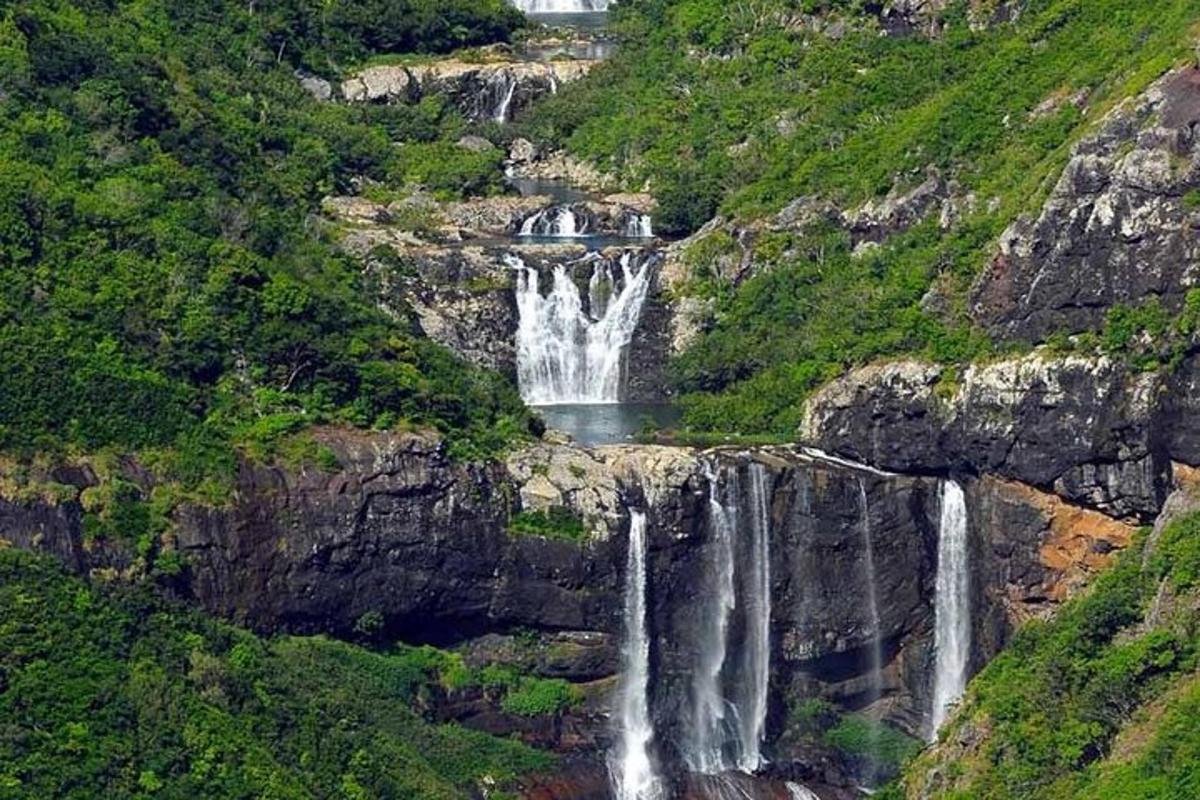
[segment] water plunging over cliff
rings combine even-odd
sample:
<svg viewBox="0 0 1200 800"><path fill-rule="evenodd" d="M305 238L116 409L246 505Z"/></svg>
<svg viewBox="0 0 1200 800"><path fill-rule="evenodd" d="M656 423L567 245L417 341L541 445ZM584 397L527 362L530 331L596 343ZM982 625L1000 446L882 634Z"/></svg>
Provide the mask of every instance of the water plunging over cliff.
<svg viewBox="0 0 1200 800"><path fill-rule="evenodd" d="M512 0L513 4L523 12L531 14L569 14L607 11L609 6L609 0Z"/></svg>
<svg viewBox="0 0 1200 800"><path fill-rule="evenodd" d="M692 719L682 751L689 771L711 775L733 770L752 772L764 764L761 749L765 735L770 653L769 491L765 466L751 462L744 509L741 479L737 468L723 470L712 464L708 469L709 493L708 515L712 539L707 558L709 572L708 605L704 612L707 623L697 647L697 662L692 691ZM742 635L739 649L731 647L732 622L739 609Z"/></svg>
<svg viewBox="0 0 1200 800"><path fill-rule="evenodd" d="M945 721L952 706L960 699L965 688L969 659L971 634L967 512L963 488L952 479L942 482L935 604L935 654L936 658L931 727L931 738L936 739L938 730Z"/></svg>
<svg viewBox="0 0 1200 800"><path fill-rule="evenodd" d="M645 214L631 213L626 217L624 235L631 238L653 238L654 235L651 215Z"/></svg>
<svg viewBox="0 0 1200 800"><path fill-rule="evenodd" d="M876 703L882 696L882 655L881 626L879 613L873 538L870 517L870 508L865 481L860 476L858 482L862 541L864 552L864 578L870 626L869 636L870 670L868 703ZM872 726L870 744L872 756L877 756L879 748L877 729ZM876 777L873 768L868 771L866 777L868 784L873 783Z"/></svg>
<svg viewBox="0 0 1200 800"><path fill-rule="evenodd" d="M587 215L577 213L573 206L561 205L542 210L524 220L518 236L525 237L564 238L569 239L591 236L591 222Z"/></svg>
<svg viewBox="0 0 1200 800"><path fill-rule="evenodd" d="M618 709L619 743L610 765L614 793L618 800L659 800L663 795L661 782L656 774L650 752L650 746L654 736L648 701L650 644L646 626L647 607L646 602L647 575L646 562L646 515L642 510L631 509L624 604L625 638L622 650L622 680Z"/></svg>
<svg viewBox="0 0 1200 800"><path fill-rule="evenodd" d="M588 289L588 307L585 312L582 293L565 265L554 266L549 294L541 294L539 272L515 256L508 256L508 264L517 270L517 302L519 317L517 336L518 381L523 398L532 405L617 403L621 398L625 355L639 320L650 285L652 260L627 252L619 260L619 277L611 262L594 257Z"/></svg>

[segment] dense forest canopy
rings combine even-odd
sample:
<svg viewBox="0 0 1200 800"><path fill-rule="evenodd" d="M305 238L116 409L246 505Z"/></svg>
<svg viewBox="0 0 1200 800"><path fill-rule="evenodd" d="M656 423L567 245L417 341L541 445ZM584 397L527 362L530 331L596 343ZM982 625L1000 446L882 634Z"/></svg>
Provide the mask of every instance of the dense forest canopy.
<svg viewBox="0 0 1200 800"><path fill-rule="evenodd" d="M299 86L297 68L325 73L381 50L440 51L508 38L523 19L502 0L433 2L79 2L32 0L5 4L0 21L0 320L0 448L9 450L167 447L180 456L180 470L205 473L230 462L229 441L269 441L306 423L325 420L369 426L408 423L438 427L467 453L486 453L523 429L525 413L514 390L496 376L471 369L413 332L410 321L383 316L365 292L360 270L336 249L313 216L323 195L348 189L354 178L386 180L412 170L393 142L427 143L422 158L454 157L437 143L460 135L467 123L436 97L413 107L353 107L318 103Z"/></svg>

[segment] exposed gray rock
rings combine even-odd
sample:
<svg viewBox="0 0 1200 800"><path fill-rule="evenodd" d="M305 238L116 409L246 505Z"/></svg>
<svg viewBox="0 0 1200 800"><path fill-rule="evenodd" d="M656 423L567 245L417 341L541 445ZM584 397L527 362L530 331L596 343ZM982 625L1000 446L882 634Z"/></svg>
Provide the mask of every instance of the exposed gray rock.
<svg viewBox="0 0 1200 800"><path fill-rule="evenodd" d="M1200 151L1195 133L1200 122L1200 70L1189 68L1167 74L1140 97L1122 104L1106 117L1098 132L1075 145L1071 160L1036 220L1022 217L1002 235L997 255L972 289L970 314L996 336L1037 342L1060 330L1071 333L1100 327L1109 308L1118 303L1137 304L1156 297L1171 311L1180 308L1188 291L1200 284L1200 213L1187 198L1200 186Z"/></svg>
<svg viewBox="0 0 1200 800"><path fill-rule="evenodd" d="M1159 422L1161 378L1132 372L1108 358L1054 357L1036 353L1029 356L969 367L959 380L939 384L944 372L937 366L912 361L862 368L832 383L808 401L801 437L819 446L888 469L914 472L985 471L1051 490L1065 498L1122 517L1152 518L1160 507L1170 484L1170 453L1163 445Z"/></svg>
<svg viewBox="0 0 1200 800"><path fill-rule="evenodd" d="M506 121L541 97L556 92L561 84L582 78L598 61L574 60L539 62L514 62L510 61L471 63L453 60L443 60L424 64L375 66L364 69L343 82L340 88L343 99L352 102L416 102L422 97L435 94L443 95L470 119Z"/></svg>

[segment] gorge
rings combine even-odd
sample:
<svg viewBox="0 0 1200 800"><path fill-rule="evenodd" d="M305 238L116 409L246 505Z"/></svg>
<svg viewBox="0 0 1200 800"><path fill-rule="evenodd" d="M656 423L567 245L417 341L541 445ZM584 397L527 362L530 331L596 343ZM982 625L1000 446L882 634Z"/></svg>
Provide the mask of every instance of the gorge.
<svg viewBox="0 0 1200 800"><path fill-rule="evenodd" d="M0 796L471 800L1181 800L1196 778L1200 601L1200 73L1193 53L1200 7L1064 0L787 3L393 0L261 7L214 0L218 14L155 0L96 9L27 0L0 22L0 276Z"/></svg>

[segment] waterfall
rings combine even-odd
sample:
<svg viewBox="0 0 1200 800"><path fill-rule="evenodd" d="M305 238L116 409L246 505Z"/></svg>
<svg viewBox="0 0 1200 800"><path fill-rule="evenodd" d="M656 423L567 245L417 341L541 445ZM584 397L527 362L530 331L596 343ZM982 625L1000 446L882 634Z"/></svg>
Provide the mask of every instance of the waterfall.
<svg viewBox="0 0 1200 800"><path fill-rule="evenodd" d="M881 624L879 613L873 540L869 510L869 503L865 482L861 476L858 479L859 496L861 515L861 532L864 551L864 577L870 624L870 658L869 699L872 704L882 697L882 657ZM870 752L873 758L878 756L879 749L878 734L876 727L871 728ZM875 770L873 764L865 778L868 783L875 783Z"/></svg>
<svg viewBox="0 0 1200 800"><path fill-rule="evenodd" d="M769 494L766 467L753 462L748 467L747 513L743 513L741 483L737 468L723 472L713 463L705 471L709 483L708 516L712 539L707 555L708 572L703 617L706 623L699 641L692 693L692 719L682 751L689 771L713 776L734 769L751 774L764 764L761 749L765 734L769 684L770 638ZM745 633L737 651L730 647L731 623L736 611L740 611Z"/></svg>
<svg viewBox="0 0 1200 800"><path fill-rule="evenodd" d="M751 554L748 561L747 594L745 603L747 632L743 648L742 681L745 696L739 704L741 725L738 769L752 773L763 764L761 747L765 734L769 681L770 640L770 565L769 560L770 498L767 486L767 468L758 462L749 465L750 535Z"/></svg>
<svg viewBox="0 0 1200 800"><path fill-rule="evenodd" d="M630 213L625 216L624 223L624 236L631 238L653 238L654 235L651 215L646 214Z"/></svg>
<svg viewBox="0 0 1200 800"><path fill-rule="evenodd" d="M726 714L730 710L723 693L721 680L726 654L730 618L736 605L733 539L739 511L735 500L733 504L722 503L720 493L722 477L716 465L711 463L705 471L709 486L708 517L712 532L712 554L708 561L711 581L703 616L707 623L699 643L699 661L693 682L693 717L684 757L690 771L705 774L715 774L728 769L724 751L727 727ZM735 470L724 485L736 499L738 492L738 478Z"/></svg>
<svg viewBox="0 0 1200 800"><path fill-rule="evenodd" d="M574 238L582 238L590 235L590 221L585 214L577 214L574 208L568 205L551 207L537 212L524 220L518 234L521 237Z"/></svg>
<svg viewBox="0 0 1200 800"><path fill-rule="evenodd" d="M618 748L610 765L614 794L618 800L658 800L664 795L651 758L650 746L654 736L648 701L650 644L646 624L646 593L647 581L646 558L646 515L642 510L631 509L624 606L625 624L625 638L622 651L623 666L619 705L619 739Z"/></svg>
<svg viewBox="0 0 1200 800"><path fill-rule="evenodd" d="M517 8L526 13L575 13L602 12L608 10L609 0L511 0Z"/></svg>
<svg viewBox="0 0 1200 800"><path fill-rule="evenodd" d="M498 72L493 80L502 82L501 98L492 117L495 122L502 123L507 122L510 109L517 87L518 81L516 77L504 71Z"/></svg>
<svg viewBox="0 0 1200 800"><path fill-rule="evenodd" d="M601 259L593 259L588 299L604 300L585 314L580 290L564 265L554 266L550 294L541 295L539 272L515 256L506 256L506 262L517 271L517 302L519 317L517 336L518 380L523 398L530 404L595 404L620 402L624 356L634 335L649 288L652 262L627 252L620 259L620 282L615 281L611 264Z"/></svg>
<svg viewBox="0 0 1200 800"><path fill-rule="evenodd" d="M935 602L935 671L931 726L931 737L936 740L938 730L945 721L951 708L962 696L966 683L970 649L971 632L967 513L964 493L957 481L947 480L942 483Z"/></svg>

